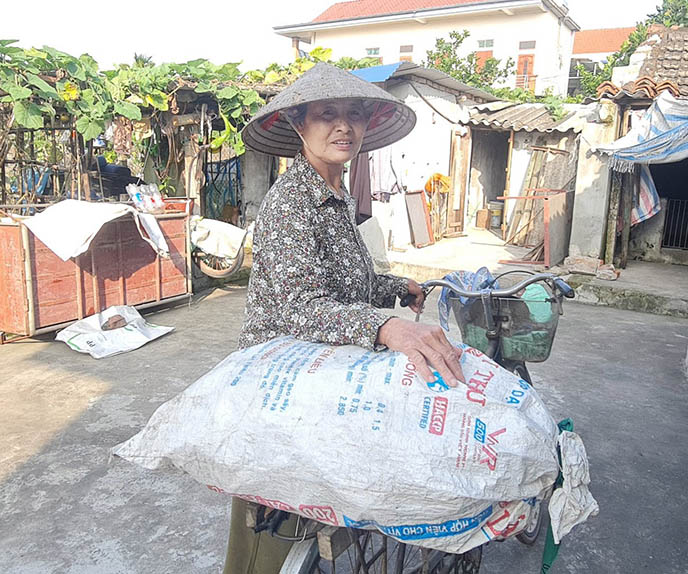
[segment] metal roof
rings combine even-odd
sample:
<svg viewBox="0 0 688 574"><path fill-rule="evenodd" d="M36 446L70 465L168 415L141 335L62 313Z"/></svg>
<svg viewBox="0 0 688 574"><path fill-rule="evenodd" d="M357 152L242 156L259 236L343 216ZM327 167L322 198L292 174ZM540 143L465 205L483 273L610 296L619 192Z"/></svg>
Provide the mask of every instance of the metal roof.
<svg viewBox="0 0 688 574"><path fill-rule="evenodd" d="M495 102L499 99L484 90L467 85L436 69L426 68L410 62L400 62L393 64L383 65L360 69L352 73L365 80L375 83L381 83L391 79L413 79L408 76L413 76L434 82L455 93L461 93L470 97L488 102Z"/></svg>
<svg viewBox="0 0 688 574"><path fill-rule="evenodd" d="M565 108L568 113L562 120L555 120L548 110L545 104L539 103L518 104L513 102L500 101L471 107L469 123L473 125L508 130L547 133L557 131L563 133L571 130L575 132L582 131L585 120L576 113L580 106L574 105L566 105Z"/></svg>

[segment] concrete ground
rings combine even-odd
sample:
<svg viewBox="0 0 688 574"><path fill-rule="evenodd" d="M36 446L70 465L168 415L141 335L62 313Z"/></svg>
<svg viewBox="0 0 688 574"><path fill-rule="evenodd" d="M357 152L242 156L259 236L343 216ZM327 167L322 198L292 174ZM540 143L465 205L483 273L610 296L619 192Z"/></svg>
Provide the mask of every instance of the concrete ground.
<svg viewBox="0 0 688 574"><path fill-rule="evenodd" d="M631 260L616 281L608 281L585 275L574 275L571 280L577 291L577 300L584 303L614 307L621 309L684 317L688 317L688 265L674 265ZM529 249L505 244L495 232L471 227L464 237L444 239L430 246L419 249L409 246L403 251L388 251L387 256L391 270L396 275L410 276L420 280L442 277L449 272L462 269L474 271L484 265L494 273L507 270L522 269L539 272L548 270L541 265L510 264L505 261L522 259Z"/></svg>
<svg viewBox="0 0 688 574"><path fill-rule="evenodd" d="M432 245L418 249L410 245L403 251L388 251L387 256L393 273L424 280L440 277L449 272L462 269L475 271L484 265L494 272L502 268L506 270L507 266L499 261L521 259L530 249L506 244L494 232L475 228L470 228L465 236L441 240ZM508 266L508 268L520 268L533 269L533 266Z"/></svg>
<svg viewBox="0 0 688 574"><path fill-rule="evenodd" d="M164 574L219 573L224 555L229 501L185 476L146 471L121 460L109 460L109 448L133 435L143 426L157 406L178 393L234 349L242 315L246 289L230 286L196 298L193 304L150 314L149 321L176 327L173 333L131 353L96 361L46 337L0 347L0 571L4 574ZM568 303L550 359L531 368L536 386L556 419L571 416L588 449L592 479L591 488L600 505L600 515L577 529L565 540L553 572L583 574L686 573L688 566L688 525L685 471L688 466L688 383L683 372L688 342L688 320ZM538 572L543 542L531 549L511 541L489 545L481 573ZM436 322L435 305L430 301L423 321Z"/></svg>

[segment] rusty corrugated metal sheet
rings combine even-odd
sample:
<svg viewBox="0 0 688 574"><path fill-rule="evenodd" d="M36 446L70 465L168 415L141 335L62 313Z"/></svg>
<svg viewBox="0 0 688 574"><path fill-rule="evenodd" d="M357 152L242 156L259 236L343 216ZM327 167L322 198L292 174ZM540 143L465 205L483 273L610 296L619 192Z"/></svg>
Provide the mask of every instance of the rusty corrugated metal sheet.
<svg viewBox="0 0 688 574"><path fill-rule="evenodd" d="M512 102L496 102L488 104L476 106L471 109L469 124L477 126L482 126L507 130L522 131L554 132L552 131L566 132L571 130L577 132L582 131L582 122L577 116L575 108L568 108L568 113L563 119L559 120L554 119L544 104L537 103L527 104L516 104Z"/></svg>

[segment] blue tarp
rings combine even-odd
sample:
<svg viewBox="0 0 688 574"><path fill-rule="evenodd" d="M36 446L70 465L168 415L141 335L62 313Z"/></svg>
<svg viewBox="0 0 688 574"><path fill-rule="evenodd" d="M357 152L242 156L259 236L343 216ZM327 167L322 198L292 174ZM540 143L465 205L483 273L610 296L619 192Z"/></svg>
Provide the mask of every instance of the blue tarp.
<svg viewBox="0 0 688 574"><path fill-rule="evenodd" d="M649 168L651 164L673 163L688 158L688 100L679 100L666 91L657 98L627 135L608 146L598 150L610 155L610 167L616 171L633 172L638 164L641 173L639 195L634 198L631 225L650 218L661 210L660 199Z"/></svg>
<svg viewBox="0 0 688 574"><path fill-rule="evenodd" d="M608 146L599 148L602 152L610 154L610 165L615 171L629 172L634 170L636 164L651 164L672 163L688 158L688 100L678 100L666 90L661 94L627 135Z"/></svg>
<svg viewBox="0 0 688 574"><path fill-rule="evenodd" d="M380 83L385 81L393 75L402 63L398 62L393 64L375 66L373 67L356 70L351 73L362 79L372 83Z"/></svg>

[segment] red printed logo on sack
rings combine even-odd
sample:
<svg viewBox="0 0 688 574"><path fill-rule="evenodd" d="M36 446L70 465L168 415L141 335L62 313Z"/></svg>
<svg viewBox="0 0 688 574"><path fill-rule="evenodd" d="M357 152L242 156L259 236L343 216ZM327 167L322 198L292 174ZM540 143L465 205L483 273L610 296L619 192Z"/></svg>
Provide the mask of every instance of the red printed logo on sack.
<svg viewBox="0 0 688 574"><path fill-rule="evenodd" d="M286 503L276 500L266 499L262 497L258 496L244 494L228 493L232 496L251 502L276 509L286 511L288 512L295 511L295 508ZM215 491L217 487L208 487Z"/></svg>
<svg viewBox="0 0 688 574"><path fill-rule="evenodd" d="M506 428L502 428L487 435L487 443L482 446L482 453L485 457L479 460L480 464L486 464L490 471L494 471L496 469L498 454L494 447L499 443L498 436L506 432Z"/></svg>
<svg viewBox="0 0 688 574"><path fill-rule="evenodd" d="M443 397L435 397L433 401L432 410L429 425L429 433L436 435L443 435L448 407L448 400Z"/></svg>
<svg viewBox="0 0 688 574"><path fill-rule="evenodd" d="M335 526L339 526L339 524L334 509L329 506L299 505L299 512L308 518Z"/></svg>

